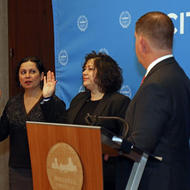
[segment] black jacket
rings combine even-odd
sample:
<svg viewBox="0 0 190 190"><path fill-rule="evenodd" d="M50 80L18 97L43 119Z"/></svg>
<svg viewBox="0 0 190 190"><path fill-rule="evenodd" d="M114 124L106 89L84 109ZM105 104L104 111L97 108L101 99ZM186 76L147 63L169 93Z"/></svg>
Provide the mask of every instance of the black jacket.
<svg viewBox="0 0 190 190"><path fill-rule="evenodd" d="M124 118L130 99L126 96L123 95L116 92L115 93L105 94L98 104L93 113L93 115L102 116L115 116ZM82 92L75 96L71 102L70 107L68 110L67 115L67 122L70 123L74 123L75 118L86 101L89 101L90 97L90 93L88 92ZM93 124L95 125L99 125L103 127L104 128L108 129L116 134L120 134L122 124L118 121L114 120L103 120L98 122L98 121Z"/></svg>
<svg viewBox="0 0 190 190"><path fill-rule="evenodd" d="M150 159L148 161L138 190L179 190L181 189L186 190L190 189L189 179L190 175L190 153L189 148L190 126L190 81L173 57L167 59L162 61L152 68L145 79L143 83L132 100L127 110L126 119L129 125L129 131L127 139L138 147L147 152L163 158L163 161L157 161ZM122 171L118 175L118 184L122 185L118 190L123 190L128 180L124 177L126 174L126 168L124 167L125 163L120 167Z"/></svg>

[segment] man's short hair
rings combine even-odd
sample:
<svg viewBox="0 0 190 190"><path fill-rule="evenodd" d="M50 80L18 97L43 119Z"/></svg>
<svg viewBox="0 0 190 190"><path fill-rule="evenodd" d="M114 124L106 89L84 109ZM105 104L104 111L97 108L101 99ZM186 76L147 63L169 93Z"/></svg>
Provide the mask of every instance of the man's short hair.
<svg viewBox="0 0 190 190"><path fill-rule="evenodd" d="M141 34L148 38L151 42L154 47L161 49L172 49L173 45L174 27L172 20L165 14L161 12L150 12L148 13L147 13L141 17L140 17L136 23L135 31L137 35L140 34Z"/></svg>

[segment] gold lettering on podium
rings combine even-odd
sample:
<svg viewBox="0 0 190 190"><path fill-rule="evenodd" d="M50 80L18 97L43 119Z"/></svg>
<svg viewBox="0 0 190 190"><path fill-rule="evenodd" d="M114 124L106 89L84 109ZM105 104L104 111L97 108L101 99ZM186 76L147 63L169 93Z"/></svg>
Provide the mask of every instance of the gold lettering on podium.
<svg viewBox="0 0 190 190"><path fill-rule="evenodd" d="M76 151L69 144L65 143L58 143L54 145L53 145L49 151L48 153L47 160L47 173L50 184L53 190L80 190L82 189L83 179L83 174L82 165L79 157Z"/></svg>

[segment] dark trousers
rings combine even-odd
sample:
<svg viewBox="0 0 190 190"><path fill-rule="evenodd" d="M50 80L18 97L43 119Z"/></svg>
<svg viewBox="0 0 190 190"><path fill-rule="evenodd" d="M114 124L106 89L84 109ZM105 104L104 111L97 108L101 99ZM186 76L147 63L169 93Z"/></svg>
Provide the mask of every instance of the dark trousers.
<svg viewBox="0 0 190 190"><path fill-rule="evenodd" d="M116 166L116 175L115 190L125 190L126 186L128 182L129 177L131 173L132 167L134 163L133 161L121 156L119 156L117 157Z"/></svg>
<svg viewBox="0 0 190 190"><path fill-rule="evenodd" d="M9 180L10 190L33 190L32 175L31 169L15 168L11 168L10 166L9 171Z"/></svg>
<svg viewBox="0 0 190 190"><path fill-rule="evenodd" d="M116 175L115 177L116 173L116 159L115 157L111 157L107 160L109 161L105 161L103 158L103 174L104 190L115 190L115 179Z"/></svg>

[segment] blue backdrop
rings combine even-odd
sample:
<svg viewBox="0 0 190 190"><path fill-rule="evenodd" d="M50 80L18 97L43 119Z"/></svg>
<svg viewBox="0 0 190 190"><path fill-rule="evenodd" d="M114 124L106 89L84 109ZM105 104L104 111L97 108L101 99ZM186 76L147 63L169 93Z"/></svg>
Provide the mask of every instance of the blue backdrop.
<svg viewBox="0 0 190 190"><path fill-rule="evenodd" d="M172 19L175 26L174 47L174 53L175 57L179 63L184 69L188 76L190 76L190 65L188 60L190 51L189 52L190 34L190 13L189 2L186 0L176 1L178 0L162 0L158 1L146 0L141 1L137 0L130 1L122 0L118 1L114 0L98 0L94 1L86 0L71 1L65 0L52 0L53 10L55 49L55 67L57 83L56 88L56 95L65 101L67 108L71 100L78 92L83 90L82 83L82 67L85 55L91 52L92 50L105 52L115 59L123 70L124 82L120 92L132 98L139 87L141 79L145 72L142 66L138 63L135 52L135 40L134 35L135 23L140 16L150 11L162 11L169 15Z"/></svg>

